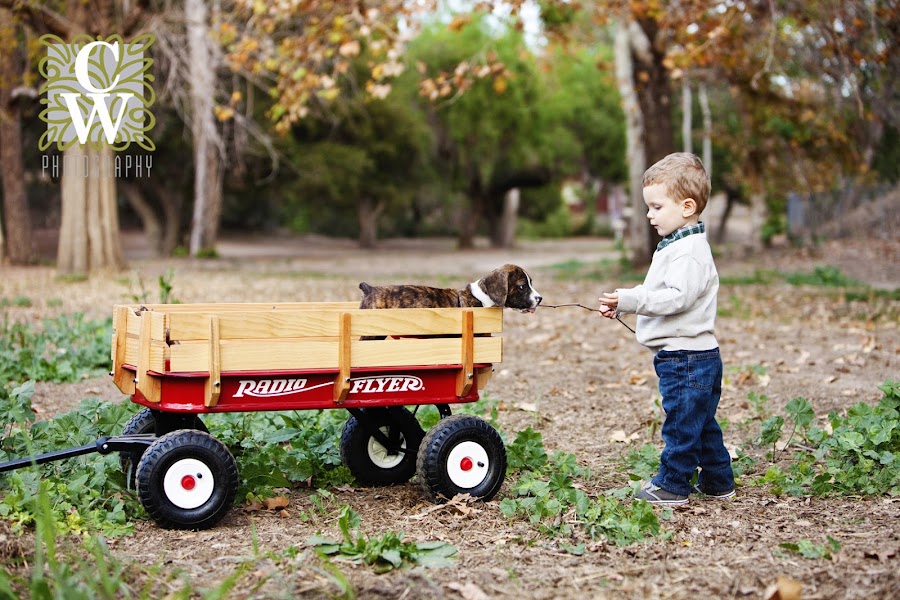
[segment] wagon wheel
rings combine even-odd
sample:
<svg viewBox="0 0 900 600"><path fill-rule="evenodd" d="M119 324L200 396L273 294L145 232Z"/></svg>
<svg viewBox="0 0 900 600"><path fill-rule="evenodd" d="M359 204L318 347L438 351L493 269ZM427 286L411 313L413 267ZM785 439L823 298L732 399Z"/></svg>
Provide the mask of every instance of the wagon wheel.
<svg viewBox="0 0 900 600"><path fill-rule="evenodd" d="M374 408L355 411L345 424L340 441L340 449L342 461L361 485L386 485L406 482L414 475L416 466L416 452L425 433L415 416L402 406L390 408ZM388 443L387 447L372 434L376 429Z"/></svg>
<svg viewBox="0 0 900 600"><path fill-rule="evenodd" d="M506 452L502 440L496 430L481 418L468 415L455 415L439 421L428 433L421 443L417 463L418 478L427 496L434 501L444 501L464 492L483 501L490 500L499 490L504 480L506 468Z"/></svg>
<svg viewBox="0 0 900 600"><path fill-rule="evenodd" d="M162 435L176 429L157 432L157 420L153 411L148 408L144 408L132 417L123 428L122 435L143 434L157 434ZM135 476L138 464L145 448L141 448L130 451L124 451L120 453L120 465L126 477L126 484L129 489L135 489ZM187 415L184 420L185 424L177 429L188 428L208 432L207 428L198 415Z"/></svg>
<svg viewBox="0 0 900 600"><path fill-rule="evenodd" d="M232 506L238 487L238 474L236 462L230 452L223 444L207 433L191 430L178 430L162 436L148 448L141 459L137 469L137 489L142 504L148 513L160 527L172 529L207 529L218 523Z"/></svg>

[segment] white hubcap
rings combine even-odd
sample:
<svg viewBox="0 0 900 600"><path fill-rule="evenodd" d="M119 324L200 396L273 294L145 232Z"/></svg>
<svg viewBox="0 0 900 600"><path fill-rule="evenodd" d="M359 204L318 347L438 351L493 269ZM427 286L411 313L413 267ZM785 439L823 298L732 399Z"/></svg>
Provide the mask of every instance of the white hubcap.
<svg viewBox="0 0 900 600"><path fill-rule="evenodd" d="M368 444L368 454L370 459L375 466L382 469L389 469L395 467L400 464L403 460L405 453L399 452L396 454L390 454L388 450L373 437L370 437ZM389 437L389 430L387 426L379 428L382 434ZM401 435L400 446L402 449L406 449L406 441Z"/></svg>
<svg viewBox="0 0 900 600"><path fill-rule="evenodd" d="M163 482L163 487L166 498L176 506L183 509L193 509L201 506L210 499L213 493L215 484L212 472L206 464L196 459L190 458L179 460L172 464L166 472Z"/></svg>
<svg viewBox="0 0 900 600"><path fill-rule="evenodd" d="M452 449L447 458L447 473L450 479L456 486L466 489L473 488L482 483L488 475L490 464L486 450L480 444L470 441L466 441L457 445Z"/></svg>

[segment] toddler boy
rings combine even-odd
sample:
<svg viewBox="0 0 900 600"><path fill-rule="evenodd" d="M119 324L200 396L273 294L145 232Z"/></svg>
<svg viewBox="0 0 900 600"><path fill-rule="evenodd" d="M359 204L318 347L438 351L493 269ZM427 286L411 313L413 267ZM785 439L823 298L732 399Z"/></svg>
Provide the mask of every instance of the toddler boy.
<svg viewBox="0 0 900 600"><path fill-rule="evenodd" d="M655 353L654 363L665 413L662 434L665 445L661 455L659 473L634 496L653 504L674 507L686 505L691 492L722 499L734 496L734 480L730 458L715 416L721 393L722 363L714 328L719 280L703 223L699 218L708 201L711 187L709 176L699 158L689 153L675 153L667 156L646 170L643 177L643 197L648 208L647 217L663 239L658 245L643 284L629 289L618 289L599 298L601 315L614 319L618 313L637 313L636 339ZM699 466L698 484L692 488L689 482Z"/></svg>

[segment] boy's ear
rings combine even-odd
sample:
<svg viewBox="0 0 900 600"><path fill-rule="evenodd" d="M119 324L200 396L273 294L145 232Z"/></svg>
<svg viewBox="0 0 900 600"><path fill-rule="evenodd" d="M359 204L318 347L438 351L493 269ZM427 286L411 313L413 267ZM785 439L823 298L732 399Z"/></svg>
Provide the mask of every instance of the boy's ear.
<svg viewBox="0 0 900 600"><path fill-rule="evenodd" d="M697 211L697 205L696 201L692 198L688 198L683 201L682 206L683 217L687 218L693 216Z"/></svg>

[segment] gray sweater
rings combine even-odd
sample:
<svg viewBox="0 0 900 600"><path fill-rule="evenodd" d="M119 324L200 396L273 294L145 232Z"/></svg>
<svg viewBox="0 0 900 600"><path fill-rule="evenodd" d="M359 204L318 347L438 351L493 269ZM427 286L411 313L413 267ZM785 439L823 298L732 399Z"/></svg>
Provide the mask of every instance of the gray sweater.
<svg viewBox="0 0 900 600"><path fill-rule="evenodd" d="M661 350L709 350L719 347L714 332L719 280L709 244L705 233L698 233L676 240L655 253L643 284L629 289L618 289L618 310L623 313L638 313L636 332L637 341L655 352Z"/></svg>

